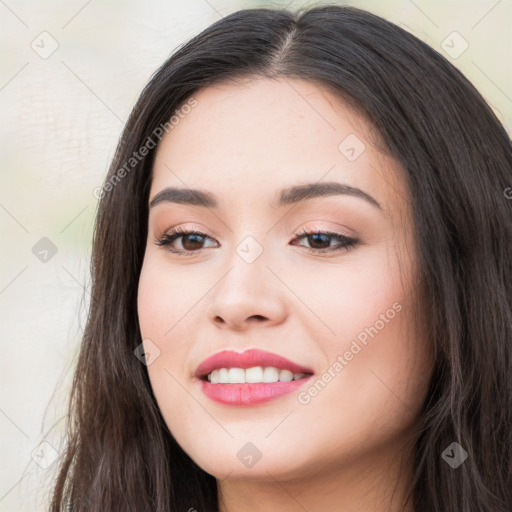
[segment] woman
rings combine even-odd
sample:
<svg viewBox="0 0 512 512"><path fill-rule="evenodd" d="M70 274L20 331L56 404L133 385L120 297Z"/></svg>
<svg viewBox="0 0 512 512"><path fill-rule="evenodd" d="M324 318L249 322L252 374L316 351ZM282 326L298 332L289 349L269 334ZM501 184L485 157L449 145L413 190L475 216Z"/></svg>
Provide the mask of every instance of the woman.
<svg viewBox="0 0 512 512"><path fill-rule="evenodd" d="M356 8L324 6L293 13L286 10L245 9L220 20L179 49L154 75L132 111L102 191L94 240L92 301L72 391L68 446L54 490L52 510L196 511L329 510L427 512L503 512L512 510L511 418L512 286L512 204L506 193L512 183L512 157L509 137L481 96L457 70L431 48L393 24Z"/></svg>

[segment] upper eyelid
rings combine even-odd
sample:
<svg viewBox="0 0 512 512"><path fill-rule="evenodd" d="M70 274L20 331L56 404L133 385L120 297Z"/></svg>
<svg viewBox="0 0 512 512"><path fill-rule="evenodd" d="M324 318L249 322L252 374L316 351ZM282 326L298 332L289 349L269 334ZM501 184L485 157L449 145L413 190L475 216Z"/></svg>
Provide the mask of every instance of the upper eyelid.
<svg viewBox="0 0 512 512"><path fill-rule="evenodd" d="M335 236L343 236L347 238L355 238L347 233L339 232L330 229L314 228L302 228L298 230L295 230L294 235L296 237L300 237L315 234L325 234ZM177 227L179 228L174 228L164 231L161 236L170 235L168 236L180 235L184 236L190 234L197 234L213 239L217 241L215 237L208 234L203 231L191 228L181 228Z"/></svg>
<svg viewBox="0 0 512 512"><path fill-rule="evenodd" d="M317 222L329 222L330 224L334 224L339 227L332 227L322 226L320 227L307 225L315 220L311 220L306 221L306 226L305 226L291 230L294 234L302 234L304 231L309 233L322 232L339 235L343 235L349 238L353 238L358 237L356 233L350 233L351 230L335 222L324 219L316 219ZM158 229L158 224L155 228L155 232L160 232L162 236L167 233L177 231L188 233L198 233L215 239L217 236L213 234L209 234L209 230L205 227L190 227L178 225L166 228L167 229ZM195 223L192 220L190 224ZM232 229L228 230L232 233Z"/></svg>

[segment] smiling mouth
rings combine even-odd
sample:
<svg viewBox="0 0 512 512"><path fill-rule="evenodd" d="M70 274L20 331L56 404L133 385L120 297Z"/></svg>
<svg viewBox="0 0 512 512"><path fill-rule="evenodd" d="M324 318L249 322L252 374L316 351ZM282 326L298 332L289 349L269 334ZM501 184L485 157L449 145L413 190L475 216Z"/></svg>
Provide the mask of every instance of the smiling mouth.
<svg viewBox="0 0 512 512"><path fill-rule="evenodd" d="M257 349L251 349L243 352L228 350L221 351L211 356L201 363L196 370L194 375L200 384L200 388L205 395L212 400L226 406L249 407L265 403L295 392L307 382L313 375L312 369L294 362L282 356Z"/></svg>
<svg viewBox="0 0 512 512"><path fill-rule="evenodd" d="M311 375L311 373L294 373L290 370L269 366L265 367L261 366L255 366L244 369L236 367L215 369L210 373L201 378L213 384L252 384L265 383L288 382L302 379Z"/></svg>

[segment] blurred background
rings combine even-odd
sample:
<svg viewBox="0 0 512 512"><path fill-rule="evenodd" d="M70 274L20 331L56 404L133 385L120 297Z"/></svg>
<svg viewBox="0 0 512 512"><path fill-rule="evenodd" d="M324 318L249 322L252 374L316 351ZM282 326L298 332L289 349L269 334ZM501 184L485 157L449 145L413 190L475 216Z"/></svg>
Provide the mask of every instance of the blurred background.
<svg viewBox="0 0 512 512"><path fill-rule="evenodd" d="M2 114L0 152L1 163L0 216L2 239L0 278L1 350L0 437L1 449L0 486L0 512L44 511L62 447L69 389L88 304L90 284L89 265L94 218L98 202L93 190L101 186L123 126L144 84L175 48L212 23L238 9L256 7L320 5L325 2L284 1L272 2L225 0L154 0L147 2L112 0L48 0L41 2L22 0L0 0L0 106ZM438 0L363 0L340 2L370 10L404 27L444 55L474 83L509 131L512 126L512 69L511 0L446 1Z"/></svg>

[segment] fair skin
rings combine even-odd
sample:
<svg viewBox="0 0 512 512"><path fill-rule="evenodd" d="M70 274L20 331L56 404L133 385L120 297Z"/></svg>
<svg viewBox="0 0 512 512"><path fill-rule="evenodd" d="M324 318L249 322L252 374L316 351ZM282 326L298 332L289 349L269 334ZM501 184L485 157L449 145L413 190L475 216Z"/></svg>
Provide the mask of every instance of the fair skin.
<svg viewBox="0 0 512 512"><path fill-rule="evenodd" d="M432 359L412 309L418 286L409 196L398 163L380 151L368 123L326 88L304 80L254 78L204 89L193 95L198 103L162 140L156 152L149 201L167 187L199 189L217 196L217 208L163 201L150 208L146 251L139 283L138 308L141 333L149 353L158 346L159 356L147 367L153 390L167 425L178 443L201 468L217 478L222 512L294 511L397 512L411 474L411 445L407 442L426 394ZM315 375L298 391L252 407L229 406L210 400L193 374L203 360L221 350L242 351L255 348L269 351L313 369ZM298 184L335 182L359 188L381 205L351 194L324 195L277 207L278 191ZM204 234L200 239L183 236L172 243L170 248L189 252L184 257L154 243L174 226ZM359 240L355 247L333 250L341 246L337 238L317 239L299 234L303 228L338 233ZM237 246L248 236L256 240L263 252L250 264L237 253ZM345 357L342 371L332 367L362 333L373 325L374 331L356 355ZM249 468L236 455L249 442L256 446L262 457ZM307 391L330 368L331 379L318 393ZM351 133L366 147L351 144L338 146ZM331 253L312 252L330 246Z"/></svg>

